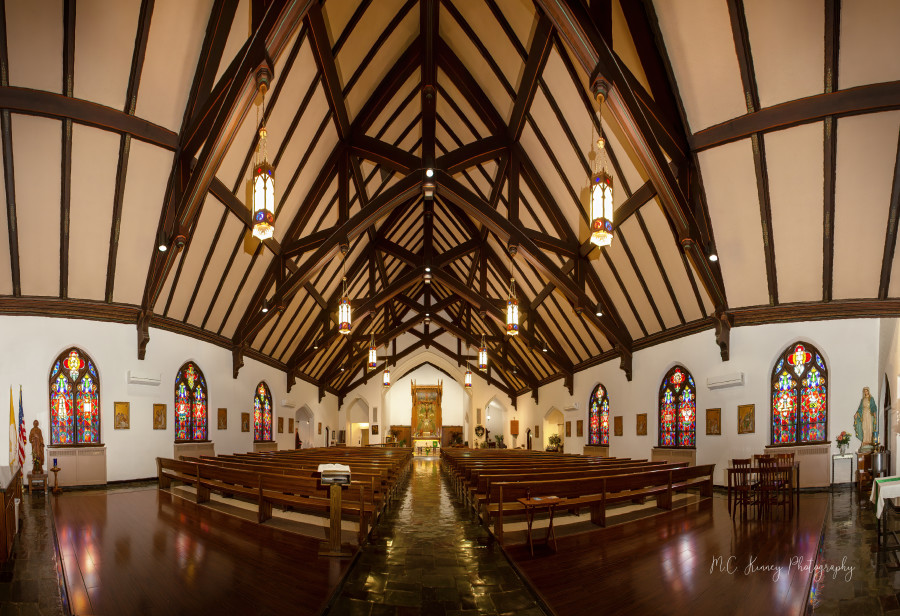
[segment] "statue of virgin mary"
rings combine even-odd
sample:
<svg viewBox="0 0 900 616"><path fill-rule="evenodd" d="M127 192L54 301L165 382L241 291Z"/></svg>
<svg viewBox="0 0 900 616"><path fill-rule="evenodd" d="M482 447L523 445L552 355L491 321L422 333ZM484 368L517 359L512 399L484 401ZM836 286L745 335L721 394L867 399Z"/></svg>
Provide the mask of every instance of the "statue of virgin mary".
<svg viewBox="0 0 900 616"><path fill-rule="evenodd" d="M857 438L862 442L858 451L864 453L873 451L875 442L878 436L877 421L877 406L875 400L871 397L869 388L864 386L863 395L858 408L854 416L854 427Z"/></svg>

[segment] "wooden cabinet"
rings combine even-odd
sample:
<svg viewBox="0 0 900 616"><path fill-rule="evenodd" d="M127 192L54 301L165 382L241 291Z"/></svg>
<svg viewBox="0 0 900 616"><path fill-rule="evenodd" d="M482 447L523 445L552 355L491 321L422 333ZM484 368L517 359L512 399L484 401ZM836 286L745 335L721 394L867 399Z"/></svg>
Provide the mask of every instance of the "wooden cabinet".
<svg viewBox="0 0 900 616"><path fill-rule="evenodd" d="M872 453L863 453L857 452L857 482L860 493L867 493L871 488L873 479L872 468Z"/></svg>

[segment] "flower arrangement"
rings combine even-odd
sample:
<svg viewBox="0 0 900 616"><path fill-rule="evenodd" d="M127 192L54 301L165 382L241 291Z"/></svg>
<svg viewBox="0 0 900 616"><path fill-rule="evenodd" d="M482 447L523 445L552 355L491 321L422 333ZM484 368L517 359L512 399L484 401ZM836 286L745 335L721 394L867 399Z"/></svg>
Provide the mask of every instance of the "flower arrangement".
<svg viewBox="0 0 900 616"><path fill-rule="evenodd" d="M850 444L851 434L846 431L842 431L836 438L836 444L839 446L846 446Z"/></svg>

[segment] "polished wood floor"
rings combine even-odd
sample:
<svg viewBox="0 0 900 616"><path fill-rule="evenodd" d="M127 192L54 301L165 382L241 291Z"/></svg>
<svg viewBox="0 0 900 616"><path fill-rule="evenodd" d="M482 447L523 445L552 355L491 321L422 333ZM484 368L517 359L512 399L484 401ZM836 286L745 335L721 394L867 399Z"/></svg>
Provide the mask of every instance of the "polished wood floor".
<svg viewBox="0 0 900 616"><path fill-rule="evenodd" d="M96 614L320 614L349 565L349 560L319 558L317 540L263 526L201 507L153 487L139 490L62 493L52 504L72 610L75 615Z"/></svg>
<svg viewBox="0 0 900 616"><path fill-rule="evenodd" d="M732 522L724 496L718 495L680 509L610 528L558 538L558 553L538 548L532 558L526 544L507 547L507 553L539 594L558 616L593 614L656 614L700 616L705 614L790 615L803 614L808 601L815 559L828 503L828 494L802 495L799 511L793 520Z"/></svg>

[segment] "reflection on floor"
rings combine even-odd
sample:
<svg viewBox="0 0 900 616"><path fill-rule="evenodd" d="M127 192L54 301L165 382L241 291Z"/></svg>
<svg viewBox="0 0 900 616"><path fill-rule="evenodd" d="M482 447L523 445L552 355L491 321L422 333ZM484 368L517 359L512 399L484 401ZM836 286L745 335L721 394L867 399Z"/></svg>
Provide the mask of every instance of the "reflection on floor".
<svg viewBox="0 0 900 616"><path fill-rule="evenodd" d="M370 544L363 548L358 562L348 575L340 596L328 613L332 615L381 614L448 616L459 614L513 614L525 616L544 614L533 595L486 531L455 499L441 471L439 459L433 458L415 458L408 488L375 528Z"/></svg>

